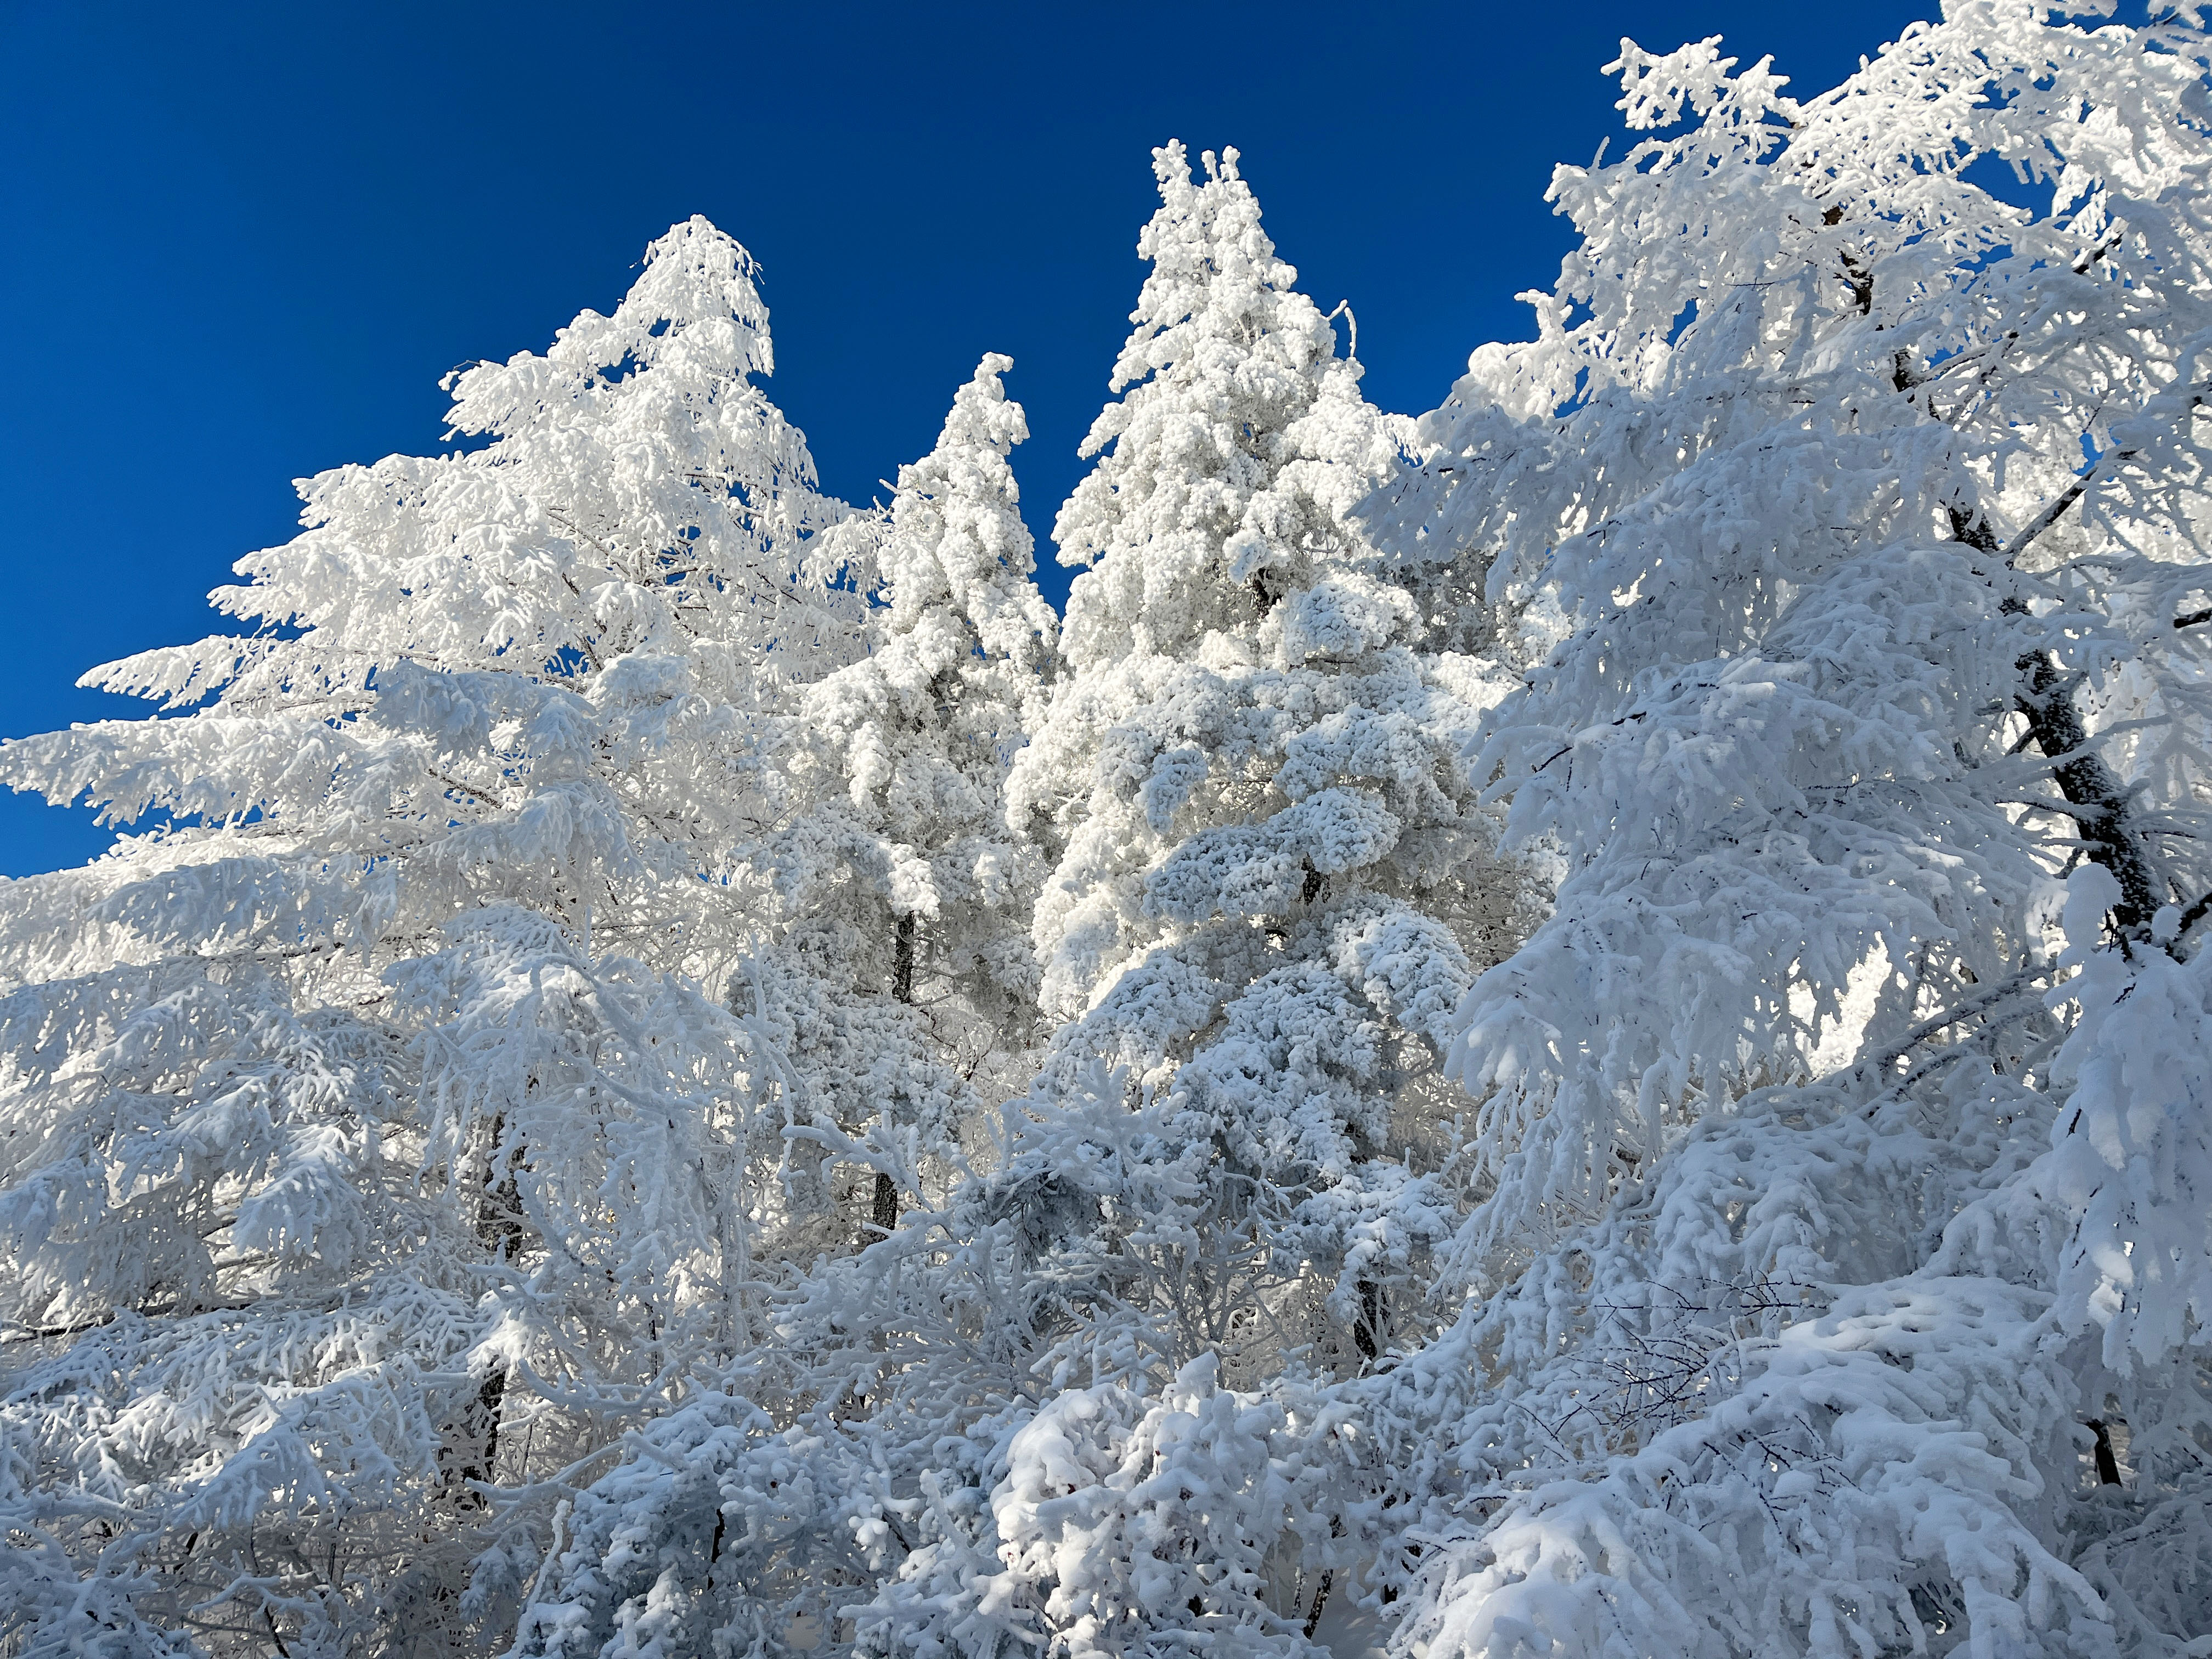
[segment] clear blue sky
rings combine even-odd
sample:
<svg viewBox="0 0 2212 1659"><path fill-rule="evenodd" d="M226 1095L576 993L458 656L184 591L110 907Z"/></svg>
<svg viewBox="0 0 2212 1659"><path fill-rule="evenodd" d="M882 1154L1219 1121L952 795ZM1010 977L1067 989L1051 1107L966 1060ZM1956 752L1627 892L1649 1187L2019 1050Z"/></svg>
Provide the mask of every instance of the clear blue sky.
<svg viewBox="0 0 2212 1659"><path fill-rule="evenodd" d="M1141 276L1133 243L1152 204L1148 150L1166 138L1240 149L1278 246L1323 307L1352 301L1372 399L1407 413L1434 406L1478 343L1528 331L1516 292L1552 283L1568 235L1540 199L1554 161L1585 161L1617 123L1601 65L1625 33L1656 50L1717 33L1747 62L1770 52L1801 94L1830 86L1934 1L1835 8L1729 0L1587 0L1580 6L1220 4L1208 6L669 4L65 4L0 0L0 44L12 85L0 118L3 302L19 377L0 416L0 547L14 638L0 659L0 737L142 713L143 704L72 688L91 664L216 631L204 598L238 556L294 533L294 477L438 443L447 368L544 345L579 308L612 305L646 242L676 220L702 211L763 261L780 367L770 393L808 434L827 489L859 501L932 441L950 395L986 349L1009 351L1034 433L1015 465L1041 544L1069 486ZM88 815L0 793L0 874L80 863L106 842Z"/></svg>

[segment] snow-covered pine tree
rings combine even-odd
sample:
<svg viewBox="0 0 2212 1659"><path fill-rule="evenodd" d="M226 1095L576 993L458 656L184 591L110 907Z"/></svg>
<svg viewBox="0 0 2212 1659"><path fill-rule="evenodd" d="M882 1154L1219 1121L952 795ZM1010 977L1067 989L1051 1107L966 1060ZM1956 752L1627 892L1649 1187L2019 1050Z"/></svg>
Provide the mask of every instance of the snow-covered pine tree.
<svg viewBox="0 0 2212 1659"><path fill-rule="evenodd" d="M1473 1174L1485 1193L1451 1264L1478 1294L1452 1332L1364 1391L1377 1468L1399 1485L1419 1540L1382 1552L1404 1645L1431 1656L2200 1653L2212 1616L2207 1307L2212 1273L2212 1082L2205 1059L2208 726L2203 412L2212 317L2206 40L2194 8L2129 27L2012 4L1966 6L1906 34L1832 93L1795 102L1765 62L1738 74L1711 40L1656 58L1623 42L1623 111L1645 137L1615 165L1559 170L1553 192L1582 236L1528 346L1485 348L1424 435L1437 449L1376 532L1486 562L1504 635L1524 642L1528 684L1486 721L1480 759L1522 843L1550 842L1562 862L1554 915L1458 1010L1453 1066L1479 1097ZM2035 203L2018 209L1983 187L2002 162Z"/></svg>
<svg viewBox="0 0 2212 1659"><path fill-rule="evenodd" d="M825 565L824 535L845 510L817 494L805 445L752 382L771 367L765 317L744 250L698 218L652 245L635 288L610 317L583 312L548 351L457 373L452 425L481 447L338 470L303 483L305 533L246 562L216 604L261 629L126 659L88 678L192 713L81 727L0 750L6 780L60 801L88 797L112 820L172 816L87 867L0 887L0 1306L7 1389L0 1410L0 1643L16 1654L453 1652L510 1622L561 1485L682 1395L693 1372L755 1342L750 1233L776 1209L785 1069L757 1028L725 1008L724 987L756 933L732 866L761 810L760 720L856 649L860 598Z"/></svg>
<svg viewBox="0 0 2212 1659"><path fill-rule="evenodd" d="M1417 649L1429 630L1413 592L1426 568L1395 564L1367 540L1349 513L1396 464L1401 428L1358 397L1359 368L1273 248L1232 150L1207 157L1201 183L1173 143L1154 155L1163 204L1139 243L1152 264L1104 410L1084 446L1101 459L1061 509L1055 532L1063 561L1079 565L1063 635L1067 672L1013 778L1013 811L1066 836L1066 848L1038 903L1045 1011L1064 1022L1050 1075L1079 1076L1094 1058L1126 1070L1133 1099L1171 1102L1167 1132L1192 1183L1188 1249L1170 1299L1145 1310L1173 1364L1218 1347L1234 1378L1273 1369L1267 1354L1317 1339L1347 1367L1387 1346L1423 1249L1449 1233L1450 1202L1437 1188L1437 1120L1452 1116L1429 1079L1473 959L1494 954L1516 895L1494 890L1489 833L1460 756L1486 685L1474 661Z"/></svg>
<svg viewBox="0 0 2212 1659"><path fill-rule="evenodd" d="M847 529L873 540L878 602L868 617L869 654L806 689L774 757L785 823L764 840L758 868L772 882L780 929L739 997L757 991L811 1115L831 1146L878 1130L864 1155L876 1164L860 1209L826 1207L836 1228L895 1226L902 1193L920 1191L925 1163L941 1171L981 1098L1000 1099L1025 1085L1036 1032L1035 959L1026 933L1042 871L1038 856L1006 829L1004 780L1051 669L1058 620L1033 583L1034 557L1007 455L1027 434L1024 415L1000 383L1012 360L992 354L957 394L936 448L902 471L888 512Z"/></svg>

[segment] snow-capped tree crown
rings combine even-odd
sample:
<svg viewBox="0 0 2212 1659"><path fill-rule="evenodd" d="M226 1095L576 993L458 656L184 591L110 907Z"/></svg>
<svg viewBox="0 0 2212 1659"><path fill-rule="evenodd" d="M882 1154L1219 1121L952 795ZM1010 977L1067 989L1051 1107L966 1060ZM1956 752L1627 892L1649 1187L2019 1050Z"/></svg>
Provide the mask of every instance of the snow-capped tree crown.
<svg viewBox="0 0 2212 1659"><path fill-rule="evenodd" d="M1059 516L1062 559L1085 563L1067 605L1066 668L1009 781L1013 820L1062 849L1034 912L1043 1011L1062 1023L1024 1116L1095 1121L1102 1063L1139 1106L1123 1158L1036 1221L1115 1289L1131 1332L1098 1377L1127 1385L1139 1355L1159 1387L1211 1348L1240 1386L1300 1346L1349 1370L1378 1354L1392 1318L1417 1326L1425 1252L1450 1232L1453 1200L1438 1181L1454 1102L1432 1073L1471 963L1501 945L1525 885L1489 856L1493 832L1461 759L1488 688L1480 667L1423 649L1422 608L1352 512L1396 466L1406 428L1358 397L1359 369L1268 242L1234 152L1206 156L1202 184L1175 144L1154 155L1162 202L1139 247L1152 261L1105 411L1086 446L1100 459Z"/></svg>
<svg viewBox="0 0 2212 1659"><path fill-rule="evenodd" d="M1296 270L1277 258L1234 149L1204 154L1205 182L1193 181L1183 147L1171 143L1153 155L1163 203L1139 240L1139 255L1152 263L1109 384L1122 398L1105 406L1081 450L1101 459L1062 506L1054 531L1062 562L1097 568L1071 592L1066 644L1071 666L1079 671L1128 655L1193 655L1211 631L1248 635L1267 616L1276 596L1304 585L1314 566L1336 557L1362 560L1340 520L1392 458L1391 428L1358 398L1358 364L1337 355L1334 327L1295 284ZM1288 651L1313 648L1294 633Z"/></svg>
<svg viewBox="0 0 2212 1659"><path fill-rule="evenodd" d="M87 677L190 713L90 726L0 748L9 781L61 800L88 794L113 818L172 815L85 868L6 885L0 1005L0 1226L10 1341L32 1344L6 1409L5 1512L34 1542L9 1569L0 1639L137 1653L229 1650L240 1629L334 1653L384 1629L448 1645L514 1613L480 1483L616 1442L654 1389L758 1340L757 1291L792 1206L775 1178L795 1101L769 1025L724 1006L763 923L744 879L768 805L761 726L805 682L857 654L858 597L830 578L841 506L817 495L804 443L750 380L769 364L765 316L744 249L698 219L658 241L613 317L585 312L550 349L455 375L453 427L483 447L337 470L302 483L304 533L247 561L217 605L269 624L259 635L141 654ZM121 1542L76 1566L76 1544L97 1534Z"/></svg>

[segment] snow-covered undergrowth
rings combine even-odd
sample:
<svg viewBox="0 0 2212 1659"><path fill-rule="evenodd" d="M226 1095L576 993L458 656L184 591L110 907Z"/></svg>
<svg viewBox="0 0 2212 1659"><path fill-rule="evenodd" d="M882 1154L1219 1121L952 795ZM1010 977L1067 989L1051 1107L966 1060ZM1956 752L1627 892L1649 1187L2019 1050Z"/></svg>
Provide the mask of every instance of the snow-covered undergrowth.
<svg viewBox="0 0 2212 1659"><path fill-rule="evenodd" d="M744 248L700 219L654 242L629 295L531 354L453 376L455 449L307 480L301 536L246 560L216 604L258 628L95 670L165 713L6 744L5 781L149 825L86 868L0 885L0 1654L1152 1659L1389 1651L1419 1658L2212 1655L2212 588L2200 430L2212 337L2212 45L2191 9L2132 24L1989 0L1910 32L1818 97L1703 44L1617 61L1632 148L1553 183L1579 238L1526 343L1484 345L1441 410L1388 416L1267 237L1237 155L1158 150L1148 276L1054 541L1078 574L1064 619L1039 598L1010 457L1027 429L989 355L884 505L835 502L767 394L768 319Z"/></svg>

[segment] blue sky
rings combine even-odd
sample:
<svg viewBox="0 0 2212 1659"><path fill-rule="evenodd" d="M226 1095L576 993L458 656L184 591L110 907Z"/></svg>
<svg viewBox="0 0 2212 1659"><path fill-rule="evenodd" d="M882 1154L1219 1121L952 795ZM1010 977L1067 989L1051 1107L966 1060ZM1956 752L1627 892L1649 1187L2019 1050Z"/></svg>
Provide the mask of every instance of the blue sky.
<svg viewBox="0 0 2212 1659"><path fill-rule="evenodd" d="M1746 61L1770 52L1801 94L1827 87L1932 3L1850 7L1593 0L1578 6L1218 4L1207 8L680 4L69 5L15 0L0 8L0 50L14 70L0 125L7 258L0 273L19 378L0 408L0 540L14 637L0 658L0 737L141 713L144 705L72 687L93 663L216 631L204 597L240 556L294 533L295 476L438 443L447 368L542 346L579 309L617 300L647 240L696 211L744 241L763 264L780 366L770 392L808 434L827 489L860 501L932 442L951 393L987 349L1010 352L1034 436L1014 459L1042 555L1142 277L1133 243L1152 204L1148 150L1166 138L1240 149L1279 249L1324 307L1352 301L1372 400L1411 413L1435 405L1478 343L1528 331L1516 292L1551 284L1569 238L1540 198L1555 161L1584 161L1616 125L1613 88L1596 73L1625 33L1655 50L1717 33ZM0 875L79 863L106 842L88 815L0 793Z"/></svg>

